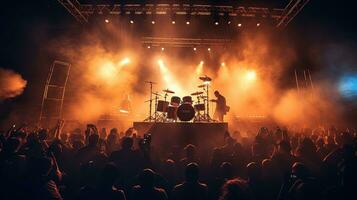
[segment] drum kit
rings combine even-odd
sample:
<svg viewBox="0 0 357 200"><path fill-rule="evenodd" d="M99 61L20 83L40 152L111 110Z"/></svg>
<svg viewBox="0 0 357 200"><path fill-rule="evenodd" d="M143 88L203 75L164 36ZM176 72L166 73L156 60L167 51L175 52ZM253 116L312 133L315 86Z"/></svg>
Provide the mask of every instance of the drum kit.
<svg viewBox="0 0 357 200"><path fill-rule="evenodd" d="M150 81L145 82L150 84L150 99L145 102L149 102L149 116L143 121L154 122L187 122L191 121L196 122L209 122L214 121L209 115L209 84L212 80L209 76L198 77L204 83L198 86L199 91L194 92L187 96L180 97L175 95L175 91L168 89L162 90L163 94L157 92L152 92L153 85L157 83ZM152 107L154 103L154 112L152 112ZM196 100L193 99L195 96Z"/></svg>

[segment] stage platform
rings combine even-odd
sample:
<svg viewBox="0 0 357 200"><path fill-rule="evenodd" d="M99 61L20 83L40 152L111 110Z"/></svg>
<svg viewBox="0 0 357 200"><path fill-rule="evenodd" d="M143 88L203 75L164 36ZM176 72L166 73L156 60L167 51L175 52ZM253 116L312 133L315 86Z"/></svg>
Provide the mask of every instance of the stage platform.
<svg viewBox="0 0 357 200"><path fill-rule="evenodd" d="M143 135L147 133L151 134L152 140L152 145L156 150L163 151L170 151L173 146L183 147L188 144L192 144L196 145L201 153L205 151L210 150L215 147L223 145L226 132L228 129L228 123L207 123L177 122L170 123L152 122L134 122L133 127L137 130L139 135Z"/></svg>

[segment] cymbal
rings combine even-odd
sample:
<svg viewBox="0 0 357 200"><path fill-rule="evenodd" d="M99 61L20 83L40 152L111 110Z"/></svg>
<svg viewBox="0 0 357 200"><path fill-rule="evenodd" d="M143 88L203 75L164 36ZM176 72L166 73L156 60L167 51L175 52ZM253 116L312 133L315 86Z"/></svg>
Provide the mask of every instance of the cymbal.
<svg viewBox="0 0 357 200"><path fill-rule="evenodd" d="M162 91L166 93L170 93L174 94L175 92L168 89L166 89L164 90Z"/></svg>
<svg viewBox="0 0 357 200"><path fill-rule="evenodd" d="M190 94L195 96L196 95L200 95L204 93L202 92L195 92Z"/></svg>
<svg viewBox="0 0 357 200"><path fill-rule="evenodd" d="M162 96L157 92L153 92L152 94L156 96Z"/></svg>
<svg viewBox="0 0 357 200"><path fill-rule="evenodd" d="M150 81L145 81L145 83L152 84L158 84L156 82Z"/></svg>
<svg viewBox="0 0 357 200"><path fill-rule="evenodd" d="M200 80L205 81L211 81L213 80L209 77L207 76L206 76L199 77Z"/></svg>
<svg viewBox="0 0 357 200"><path fill-rule="evenodd" d="M207 86L205 85L204 83L203 85L199 85L198 88L203 88Z"/></svg>

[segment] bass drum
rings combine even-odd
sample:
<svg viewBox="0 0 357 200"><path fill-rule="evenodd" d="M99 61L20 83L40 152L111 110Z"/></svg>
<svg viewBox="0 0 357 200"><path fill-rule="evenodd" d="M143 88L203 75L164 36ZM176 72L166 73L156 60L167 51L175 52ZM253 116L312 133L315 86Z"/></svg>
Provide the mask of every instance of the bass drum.
<svg viewBox="0 0 357 200"><path fill-rule="evenodd" d="M177 116L180 120L181 121L189 121L193 119L195 115L195 111L192 105L188 103L183 103L185 104L181 104L178 108L177 112Z"/></svg>

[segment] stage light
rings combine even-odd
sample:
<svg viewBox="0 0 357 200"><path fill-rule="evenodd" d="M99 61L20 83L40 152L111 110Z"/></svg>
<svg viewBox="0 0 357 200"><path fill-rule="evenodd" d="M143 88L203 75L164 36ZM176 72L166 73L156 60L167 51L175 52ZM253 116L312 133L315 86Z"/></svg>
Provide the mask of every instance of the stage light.
<svg viewBox="0 0 357 200"><path fill-rule="evenodd" d="M241 27L243 25L240 23L238 23L238 27Z"/></svg>
<svg viewBox="0 0 357 200"><path fill-rule="evenodd" d="M105 23L109 23L110 22L109 19L105 19L105 21L104 19Z"/></svg>
<svg viewBox="0 0 357 200"><path fill-rule="evenodd" d="M163 47L162 46L161 51L164 51L166 49Z"/></svg>
<svg viewBox="0 0 357 200"><path fill-rule="evenodd" d="M190 23L190 21L186 21L186 24L189 25Z"/></svg>
<svg viewBox="0 0 357 200"><path fill-rule="evenodd" d="M110 62L106 63L100 66L99 70L99 74L103 80L110 80L114 79L116 75L118 72L117 68L115 67L113 63L108 63Z"/></svg>
<svg viewBox="0 0 357 200"><path fill-rule="evenodd" d="M151 22L154 26L155 22L153 19Z"/></svg>
<svg viewBox="0 0 357 200"><path fill-rule="evenodd" d="M257 23L256 26L259 27L260 25L260 23Z"/></svg>
<svg viewBox="0 0 357 200"><path fill-rule="evenodd" d="M250 71L248 71L245 76L246 80L249 81L254 81L256 78L256 72L252 70Z"/></svg>
<svg viewBox="0 0 357 200"><path fill-rule="evenodd" d="M160 66L164 64L163 60L161 59L160 59L157 61Z"/></svg>
<svg viewBox="0 0 357 200"><path fill-rule="evenodd" d="M149 49L152 47L149 45L146 47Z"/></svg>
<svg viewBox="0 0 357 200"><path fill-rule="evenodd" d="M200 64L203 65L204 63L204 61L200 61Z"/></svg>
<svg viewBox="0 0 357 200"><path fill-rule="evenodd" d="M127 57L125 58L122 60L121 60L119 65L121 66L129 64L131 61L129 60L131 59Z"/></svg>
<svg viewBox="0 0 357 200"><path fill-rule="evenodd" d="M219 22L217 20L214 24L217 26L218 24L219 26Z"/></svg>
<svg viewBox="0 0 357 200"><path fill-rule="evenodd" d="M193 49L195 52L197 50L195 46Z"/></svg>
<svg viewBox="0 0 357 200"><path fill-rule="evenodd" d="M129 23L134 24L134 21L132 20L129 21L131 22Z"/></svg>
<svg viewBox="0 0 357 200"><path fill-rule="evenodd" d="M202 60L197 66L195 71L197 75L201 75L203 70L203 66L204 62Z"/></svg>
<svg viewBox="0 0 357 200"><path fill-rule="evenodd" d="M225 62L222 62L221 65L223 68L225 66Z"/></svg>
<svg viewBox="0 0 357 200"><path fill-rule="evenodd" d="M211 48L206 49L210 52L211 50Z"/></svg>
<svg viewBox="0 0 357 200"><path fill-rule="evenodd" d="M226 22L229 24L231 24L231 21Z"/></svg>
<svg viewBox="0 0 357 200"><path fill-rule="evenodd" d="M342 76L339 81L338 86L339 94L340 92L341 96L347 99L355 99L357 96L357 74L347 74L343 76Z"/></svg>
<svg viewBox="0 0 357 200"><path fill-rule="evenodd" d="M177 22L173 21L170 23L174 24Z"/></svg>

